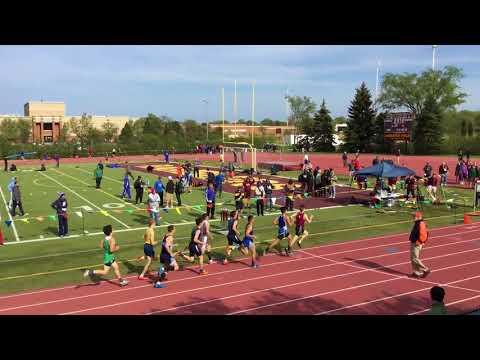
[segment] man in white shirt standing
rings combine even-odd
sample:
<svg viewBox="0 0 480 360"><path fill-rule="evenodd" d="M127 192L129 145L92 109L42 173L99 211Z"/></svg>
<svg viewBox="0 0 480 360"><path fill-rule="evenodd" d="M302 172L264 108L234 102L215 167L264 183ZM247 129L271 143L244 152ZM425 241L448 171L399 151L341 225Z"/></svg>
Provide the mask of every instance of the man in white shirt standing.
<svg viewBox="0 0 480 360"><path fill-rule="evenodd" d="M160 226L160 218L159 214L160 208L160 197L158 193L156 192L154 188L149 188L150 192L148 196L148 207L150 214L151 220L152 218L155 222L156 226Z"/></svg>

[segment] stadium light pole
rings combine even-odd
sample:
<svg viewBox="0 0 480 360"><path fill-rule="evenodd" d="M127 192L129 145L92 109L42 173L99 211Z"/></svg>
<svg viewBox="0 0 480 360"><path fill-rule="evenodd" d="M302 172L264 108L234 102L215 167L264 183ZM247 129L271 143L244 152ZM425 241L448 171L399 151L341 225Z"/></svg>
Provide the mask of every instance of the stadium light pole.
<svg viewBox="0 0 480 360"><path fill-rule="evenodd" d="M375 94L375 106L378 99L379 87L379 76L381 63L379 59L377 63L376 73L376 77Z"/></svg>
<svg viewBox="0 0 480 360"><path fill-rule="evenodd" d="M203 99L202 102L204 102L206 105L206 137L207 143L208 145L209 133L209 129L208 112L208 101L207 99Z"/></svg>
<svg viewBox="0 0 480 360"><path fill-rule="evenodd" d="M254 147L254 135L255 117L255 81L253 81L252 86L252 120L251 124L252 128L252 135L251 133L252 139L252 147Z"/></svg>
<svg viewBox="0 0 480 360"><path fill-rule="evenodd" d="M225 114L224 97L224 88L222 88L221 91L222 110L222 140L223 144L225 142L224 135L225 118Z"/></svg>
<svg viewBox="0 0 480 360"><path fill-rule="evenodd" d="M438 45L432 45L432 70L435 70L436 51L436 50L438 47Z"/></svg>
<svg viewBox="0 0 480 360"><path fill-rule="evenodd" d="M237 135L237 82L238 81L234 80L234 99L233 104L234 124L235 138Z"/></svg>

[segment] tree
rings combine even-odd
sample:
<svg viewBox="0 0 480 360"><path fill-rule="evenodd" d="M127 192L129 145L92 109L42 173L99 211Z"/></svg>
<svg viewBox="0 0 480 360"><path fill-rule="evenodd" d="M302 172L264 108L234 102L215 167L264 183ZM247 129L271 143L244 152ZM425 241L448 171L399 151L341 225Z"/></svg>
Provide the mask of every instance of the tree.
<svg viewBox="0 0 480 360"><path fill-rule="evenodd" d="M441 112L452 109L465 101L467 94L460 91L459 83L463 76L463 72L457 68L452 66L448 66L441 70L427 70L419 75L411 73L399 74L395 74L389 73L385 74L382 83L382 92L378 100L379 104L384 108L388 110L393 110L399 108L407 108L417 116L421 116L423 110L427 101L433 102L437 109Z"/></svg>
<svg viewBox="0 0 480 360"><path fill-rule="evenodd" d="M344 116L339 116L341 117L337 117L333 119L333 121L334 125L339 124L344 124L348 121L347 120Z"/></svg>
<svg viewBox="0 0 480 360"><path fill-rule="evenodd" d="M363 152L371 150L372 146L371 146L375 132L375 128L374 124L376 113L374 109L373 110L371 94L363 81L360 88L356 89L356 94L349 108L348 113L347 128L345 134L345 147L348 151L353 152L359 150Z"/></svg>
<svg viewBox="0 0 480 360"><path fill-rule="evenodd" d="M12 143L17 141L18 133L18 129L16 125L16 121L12 119L8 118L4 118L0 125L0 132L4 139L9 142Z"/></svg>
<svg viewBox="0 0 480 360"><path fill-rule="evenodd" d="M66 143L69 137L69 126L67 122L63 122L62 126L60 129L58 140L59 143Z"/></svg>
<svg viewBox="0 0 480 360"><path fill-rule="evenodd" d="M262 125L266 126L270 126L274 125L274 121L273 120L269 118L267 118L263 119L260 123Z"/></svg>
<svg viewBox="0 0 480 360"><path fill-rule="evenodd" d="M103 134L105 142L113 142L116 137L118 133L118 127L116 126L108 120L106 122L102 124Z"/></svg>
<svg viewBox="0 0 480 360"><path fill-rule="evenodd" d="M159 134L163 133L164 129L163 123L159 117L153 114L149 113L144 119L145 120L143 130L143 134L155 134L159 135Z"/></svg>
<svg viewBox="0 0 480 360"><path fill-rule="evenodd" d="M76 134L81 146L83 147L89 144L90 143L89 138L93 133L92 132L93 127L92 122L91 116L87 116L85 112L78 122L77 132Z"/></svg>
<svg viewBox="0 0 480 360"><path fill-rule="evenodd" d="M394 144L392 140L385 139L384 134L384 122L387 114L386 112L382 112L376 115L375 122L375 130L374 143L377 145L376 152L391 153L393 149Z"/></svg>
<svg viewBox="0 0 480 360"><path fill-rule="evenodd" d="M334 131L333 122L325 103L324 99L320 108L317 113L315 113L313 120L313 133L308 135L313 137L313 142L312 146L315 151L323 151L330 152L335 151L334 142Z"/></svg>
<svg viewBox="0 0 480 360"><path fill-rule="evenodd" d="M126 144L130 144L137 140L135 138L134 136L131 123L130 124L130 121L126 123L122 129L118 139L120 143Z"/></svg>
<svg viewBox="0 0 480 360"><path fill-rule="evenodd" d="M312 115L316 109L316 105L310 97L302 96L304 97L296 96L285 96L286 100L288 101L291 113L289 120L289 125L292 125L296 127L297 131L307 132L311 129L312 125Z"/></svg>
<svg viewBox="0 0 480 360"><path fill-rule="evenodd" d="M24 119L20 119L16 121L17 131L18 142L23 144L27 144L29 142L32 128L32 124L31 121Z"/></svg>
<svg viewBox="0 0 480 360"><path fill-rule="evenodd" d="M422 154L431 154L439 151L442 140L441 123L441 108L436 101L433 96L425 101L420 117L415 122L413 132L413 140L415 152Z"/></svg>
<svg viewBox="0 0 480 360"><path fill-rule="evenodd" d="M72 134L74 134L76 137L79 131L80 131L79 122L77 119L72 117L69 121L69 128Z"/></svg>
<svg viewBox="0 0 480 360"><path fill-rule="evenodd" d="M467 135L467 121L464 117L461 121L461 124L460 133L462 137L466 137Z"/></svg>
<svg viewBox="0 0 480 360"><path fill-rule="evenodd" d="M473 137L474 135L474 128L473 123L470 119L470 121L468 121L467 131L468 137Z"/></svg>

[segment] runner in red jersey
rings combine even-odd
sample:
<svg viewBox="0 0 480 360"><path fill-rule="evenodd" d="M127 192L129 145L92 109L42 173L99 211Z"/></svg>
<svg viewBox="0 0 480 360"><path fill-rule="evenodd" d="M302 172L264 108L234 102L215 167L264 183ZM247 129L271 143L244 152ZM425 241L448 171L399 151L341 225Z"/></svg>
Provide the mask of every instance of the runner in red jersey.
<svg viewBox="0 0 480 360"><path fill-rule="evenodd" d="M299 209L299 210L294 217L295 225L296 223L295 231L295 235L292 242L292 247L298 239L298 245L301 249L301 242L308 236L308 232L305 229L305 223L311 223L313 219L313 216L309 216L309 215L305 213L305 209L304 205L301 205Z"/></svg>

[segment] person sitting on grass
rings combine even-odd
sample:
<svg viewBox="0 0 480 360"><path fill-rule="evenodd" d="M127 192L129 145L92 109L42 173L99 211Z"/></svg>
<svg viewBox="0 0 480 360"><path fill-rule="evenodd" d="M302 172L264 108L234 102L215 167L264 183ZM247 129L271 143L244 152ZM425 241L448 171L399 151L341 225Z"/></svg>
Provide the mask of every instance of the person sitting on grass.
<svg viewBox="0 0 480 360"><path fill-rule="evenodd" d="M430 311L429 310L428 315L447 315L447 311L444 303L445 291L442 287L437 286L433 286L430 291L430 295L432 303Z"/></svg>
<svg viewBox="0 0 480 360"><path fill-rule="evenodd" d="M119 252L120 246L116 244L115 238L113 236L113 230L111 225L107 225L103 227L103 233L105 234L105 238L99 242L100 247L104 252L103 260L104 266L103 270L97 270L87 269L84 273L84 277L100 275L107 275L110 271L112 267L119 282L119 285L123 287L127 285L128 281L122 278L116 258L115 253Z"/></svg>

